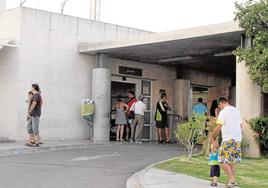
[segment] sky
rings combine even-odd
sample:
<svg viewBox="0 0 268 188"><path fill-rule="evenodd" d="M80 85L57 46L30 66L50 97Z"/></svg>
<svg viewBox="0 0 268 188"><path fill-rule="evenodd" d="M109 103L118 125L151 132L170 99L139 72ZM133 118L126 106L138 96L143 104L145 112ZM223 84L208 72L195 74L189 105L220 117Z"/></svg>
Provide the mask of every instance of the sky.
<svg viewBox="0 0 268 188"><path fill-rule="evenodd" d="M162 32L175 30L179 29L219 23L224 22L232 21L234 17L235 7L235 2L244 2L247 0L102 0L101 5L101 21L121 25L132 27L155 32ZM68 0L65 7L64 14L85 18L90 18L90 0ZM65 0L26 0L24 6L39 9L60 13L61 7L61 3ZM20 0L6 0L6 6L8 9L18 7L20 3Z"/></svg>

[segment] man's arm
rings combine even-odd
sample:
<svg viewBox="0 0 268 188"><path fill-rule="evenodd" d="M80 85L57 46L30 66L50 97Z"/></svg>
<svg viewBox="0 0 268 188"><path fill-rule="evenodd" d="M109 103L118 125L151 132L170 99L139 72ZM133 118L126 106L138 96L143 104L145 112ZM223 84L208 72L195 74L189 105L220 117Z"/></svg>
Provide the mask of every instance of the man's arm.
<svg viewBox="0 0 268 188"><path fill-rule="evenodd" d="M36 101L33 101L31 106L28 112L30 115L31 113L35 107L37 103Z"/></svg>
<svg viewBox="0 0 268 188"><path fill-rule="evenodd" d="M213 131L210 138L211 142L215 142L215 140L217 136L221 130L222 126L221 124L217 124L217 126Z"/></svg>

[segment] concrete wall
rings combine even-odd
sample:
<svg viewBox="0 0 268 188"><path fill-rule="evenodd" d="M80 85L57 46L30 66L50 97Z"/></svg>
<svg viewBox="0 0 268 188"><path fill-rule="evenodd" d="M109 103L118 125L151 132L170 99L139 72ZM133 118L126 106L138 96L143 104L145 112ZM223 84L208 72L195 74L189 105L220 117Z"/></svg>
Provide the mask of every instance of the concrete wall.
<svg viewBox="0 0 268 188"><path fill-rule="evenodd" d="M191 81L191 84L198 85L208 86L213 87L213 86L216 87L220 86L223 87L230 87L231 85L231 76L227 75L214 73L198 71L198 70L189 69L185 69L183 73L183 79L187 79Z"/></svg>
<svg viewBox="0 0 268 188"><path fill-rule="evenodd" d="M16 130L18 117L17 118L18 106L17 104L18 102L17 94L18 92L17 75L18 71L18 48L3 47L0 51L0 112L1 116L0 121L0 138L11 139L15 139L17 134ZM20 25L19 27L20 13L20 9L16 9L11 11L0 12L0 41L6 39L13 39L16 41L20 40L19 33Z"/></svg>
<svg viewBox="0 0 268 188"><path fill-rule="evenodd" d="M22 140L27 137L25 116L27 111L27 106L25 100L32 83L38 83L41 88L44 100L43 113L41 118L40 131L42 139L56 139L61 138L74 139L89 138L89 130L85 122L80 116L80 102L82 97L91 97L92 71L96 66L96 60L94 56L84 55L77 53L77 46L78 42L93 42L109 40L124 39L150 33L144 31L79 18L43 11L26 8L18 8L0 13L0 38L15 38L17 41L18 49L14 51L0 51L0 67L6 66L0 69L0 86L1 90L0 97L0 105L9 107L0 109L4 114L10 114L7 118L1 119L0 134L13 139ZM7 62L12 60L13 64ZM8 100L4 99L8 96Z"/></svg>

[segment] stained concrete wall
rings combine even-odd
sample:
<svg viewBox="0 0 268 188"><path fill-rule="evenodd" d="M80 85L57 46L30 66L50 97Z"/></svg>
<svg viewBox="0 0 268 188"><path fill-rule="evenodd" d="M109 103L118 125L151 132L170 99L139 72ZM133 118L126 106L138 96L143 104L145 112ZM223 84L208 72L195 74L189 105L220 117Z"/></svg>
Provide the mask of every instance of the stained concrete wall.
<svg viewBox="0 0 268 188"><path fill-rule="evenodd" d="M17 134L16 130L18 117L18 100L17 96L18 90L17 76L18 70L19 53L17 48L3 47L0 51L0 112L1 116L0 121L0 138L11 139L15 139ZM0 40L13 39L17 42L20 38L19 33L20 28L19 24L20 16L20 9L14 9L16 10L0 12Z"/></svg>
<svg viewBox="0 0 268 188"><path fill-rule="evenodd" d="M244 148L244 151L243 151L246 156L253 157L259 157L260 153L259 151L259 147L255 140L254 133L250 126L247 122L252 118L258 117L261 116L262 109L261 88L255 84L254 85L248 74L248 69L245 65L245 62L239 62L241 63L237 63L236 88L236 105L239 110L240 110L243 122L242 132L243 134L243 139L249 146L248 148Z"/></svg>
<svg viewBox="0 0 268 188"><path fill-rule="evenodd" d="M27 105L25 101L28 92L32 83L37 83L41 86L42 94L44 99L43 114L41 118L40 131L42 139L56 139L61 138L74 139L89 138L89 130L85 122L80 116L80 102L82 97L91 97L92 71L96 66L96 60L94 56L82 55L77 52L77 44L80 42L95 42L108 40L125 39L133 36L137 36L150 33L145 31L79 18L43 11L27 8L19 8L0 13L0 38L15 38L18 45L17 51L0 51L0 86L1 90L0 97L0 106L9 106L1 109L2 114L9 118L1 118L0 132L0 138L2 135L17 140L22 140L27 137L25 116L27 111Z"/></svg>
<svg viewBox="0 0 268 188"><path fill-rule="evenodd" d="M230 87L231 85L231 76L229 75L219 74L215 73L205 72L200 71L191 69L185 69L183 73L183 79L187 79L191 81L191 84L198 85L208 86L213 87L213 86L216 87L220 86L223 87Z"/></svg>

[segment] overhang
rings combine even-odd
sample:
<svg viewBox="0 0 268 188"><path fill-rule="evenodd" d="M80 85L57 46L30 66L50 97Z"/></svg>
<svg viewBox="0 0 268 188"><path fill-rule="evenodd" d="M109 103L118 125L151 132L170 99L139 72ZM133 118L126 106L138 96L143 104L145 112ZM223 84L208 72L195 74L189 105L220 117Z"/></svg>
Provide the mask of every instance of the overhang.
<svg viewBox="0 0 268 188"><path fill-rule="evenodd" d="M228 22L226 23L198 27L163 33L150 34L137 38L133 38L129 40L119 41L111 41L95 43L79 43L78 51L81 53L94 55L100 53L108 54L112 57L143 62L148 63L152 63L174 65L196 66L200 67L201 64L206 64L206 67L210 63L214 64L215 68L219 67L215 64L216 60L219 63L233 60L232 51L241 45L241 35L243 31L236 22Z"/></svg>

